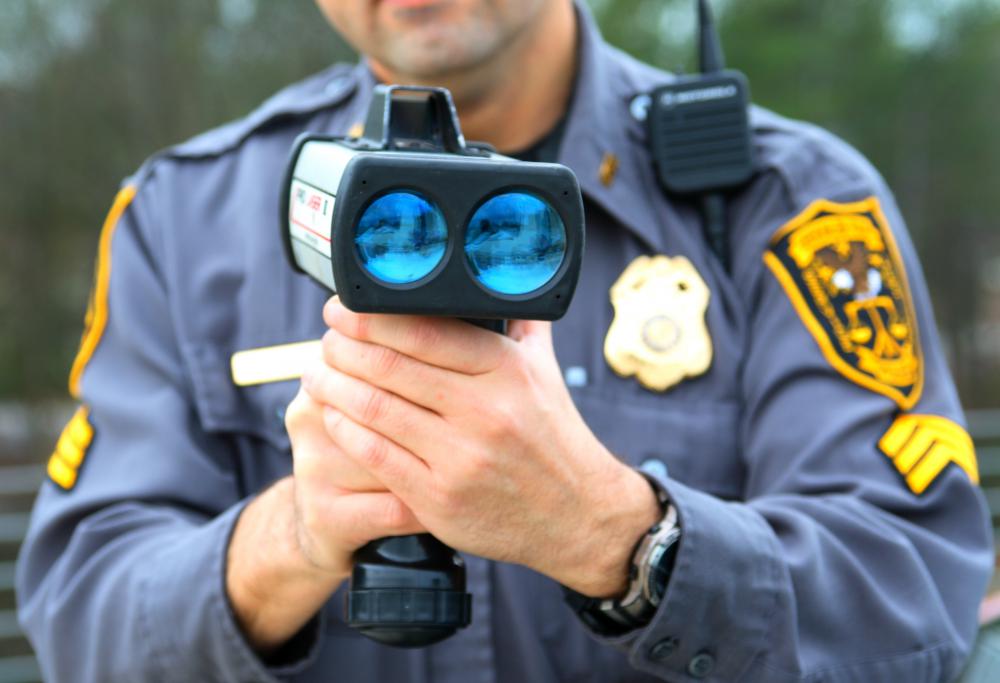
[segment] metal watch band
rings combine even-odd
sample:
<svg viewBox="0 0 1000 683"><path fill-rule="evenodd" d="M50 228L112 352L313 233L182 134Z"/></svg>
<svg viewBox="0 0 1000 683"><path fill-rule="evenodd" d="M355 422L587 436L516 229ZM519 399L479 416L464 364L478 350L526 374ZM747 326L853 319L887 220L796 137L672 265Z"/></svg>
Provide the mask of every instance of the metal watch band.
<svg viewBox="0 0 1000 683"><path fill-rule="evenodd" d="M668 504L664 518L652 527L642 538L633 554L630 572L630 583L625 595L616 599L606 599L599 601L597 608L611 619L623 626L634 628L647 624L655 612L663 596L655 587L652 574L661 568L660 562L668 551L675 546L680 536L676 510L673 506Z"/></svg>

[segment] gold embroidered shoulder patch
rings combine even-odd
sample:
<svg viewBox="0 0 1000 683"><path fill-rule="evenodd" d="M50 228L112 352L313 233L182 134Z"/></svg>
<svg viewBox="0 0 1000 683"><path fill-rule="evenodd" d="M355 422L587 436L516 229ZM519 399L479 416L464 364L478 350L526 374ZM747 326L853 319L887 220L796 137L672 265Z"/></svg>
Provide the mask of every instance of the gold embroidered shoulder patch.
<svg viewBox="0 0 1000 683"><path fill-rule="evenodd" d="M47 472L51 480L60 487L66 490L72 489L76 483L79 470L82 465L88 449L93 439L94 430L89 421L89 410L85 407L80 407L73 416L64 429L48 462Z"/></svg>
<svg viewBox="0 0 1000 683"><path fill-rule="evenodd" d="M781 284L803 322L830 363L849 380L892 399L902 410L910 409L919 400L923 384L923 362L914 310L901 258L886 219L876 197L847 205L820 199L774 234L763 259Z"/></svg>
<svg viewBox="0 0 1000 683"><path fill-rule="evenodd" d="M962 469L973 483L979 484L978 467L972 440L966 431L957 424L943 417L928 415L903 414L897 417L878 443L879 448L893 463L913 493L920 494L952 463Z"/></svg>

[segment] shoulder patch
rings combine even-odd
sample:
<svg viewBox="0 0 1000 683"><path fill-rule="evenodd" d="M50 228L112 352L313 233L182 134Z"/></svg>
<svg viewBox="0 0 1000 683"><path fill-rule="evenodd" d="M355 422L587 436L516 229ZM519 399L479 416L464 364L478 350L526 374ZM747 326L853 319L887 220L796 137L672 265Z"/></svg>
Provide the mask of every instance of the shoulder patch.
<svg viewBox="0 0 1000 683"><path fill-rule="evenodd" d="M81 467L94 435L94 430L89 420L89 410L85 407L80 407L73 416L64 429L48 462L47 469L48 476L56 485L65 490L71 490L75 485L79 471Z"/></svg>
<svg viewBox="0 0 1000 683"><path fill-rule="evenodd" d="M948 419L932 415L901 414L897 417L878 443L878 447L893 463L913 493L920 494L952 463L962 469L973 483L979 484L978 467L972 440L962 427Z"/></svg>
<svg viewBox="0 0 1000 683"><path fill-rule="evenodd" d="M917 323L902 260L877 198L871 198L847 205L819 199L775 233L763 258L784 289L798 314L831 365L852 382L890 398L905 411L918 403L923 387L923 360Z"/></svg>

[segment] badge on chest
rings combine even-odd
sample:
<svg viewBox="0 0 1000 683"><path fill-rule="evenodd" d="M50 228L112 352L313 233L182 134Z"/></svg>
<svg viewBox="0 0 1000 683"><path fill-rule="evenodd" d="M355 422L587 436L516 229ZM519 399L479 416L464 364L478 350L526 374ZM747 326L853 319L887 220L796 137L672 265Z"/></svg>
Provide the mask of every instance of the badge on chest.
<svg viewBox="0 0 1000 683"><path fill-rule="evenodd" d="M605 340L604 352L607 362L616 373L624 377L635 376L642 386L653 391L663 392L685 379L703 374L710 366L713 352L712 343L704 320L711 293L701 276L686 257L639 256L626 269L611 288L610 296L614 311L614 318Z"/></svg>

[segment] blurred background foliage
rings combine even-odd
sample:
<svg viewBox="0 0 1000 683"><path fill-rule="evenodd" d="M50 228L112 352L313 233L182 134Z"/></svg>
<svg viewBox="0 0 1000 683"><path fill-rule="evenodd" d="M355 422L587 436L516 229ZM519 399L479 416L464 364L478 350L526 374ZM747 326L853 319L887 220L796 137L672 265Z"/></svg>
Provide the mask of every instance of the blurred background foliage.
<svg viewBox="0 0 1000 683"><path fill-rule="evenodd" d="M0 0L0 401L41 400L65 395L65 379L80 336L99 229L119 182L158 149L248 112L273 91L335 61L353 59L350 50L333 34L309 0ZM967 407L1000 405L1000 184L1000 0L716 0L716 7L730 64L749 74L756 102L790 116L811 120L837 132L869 156L893 186L922 256L950 360ZM692 70L693 0L590 0L608 40L646 61L673 70Z"/></svg>

